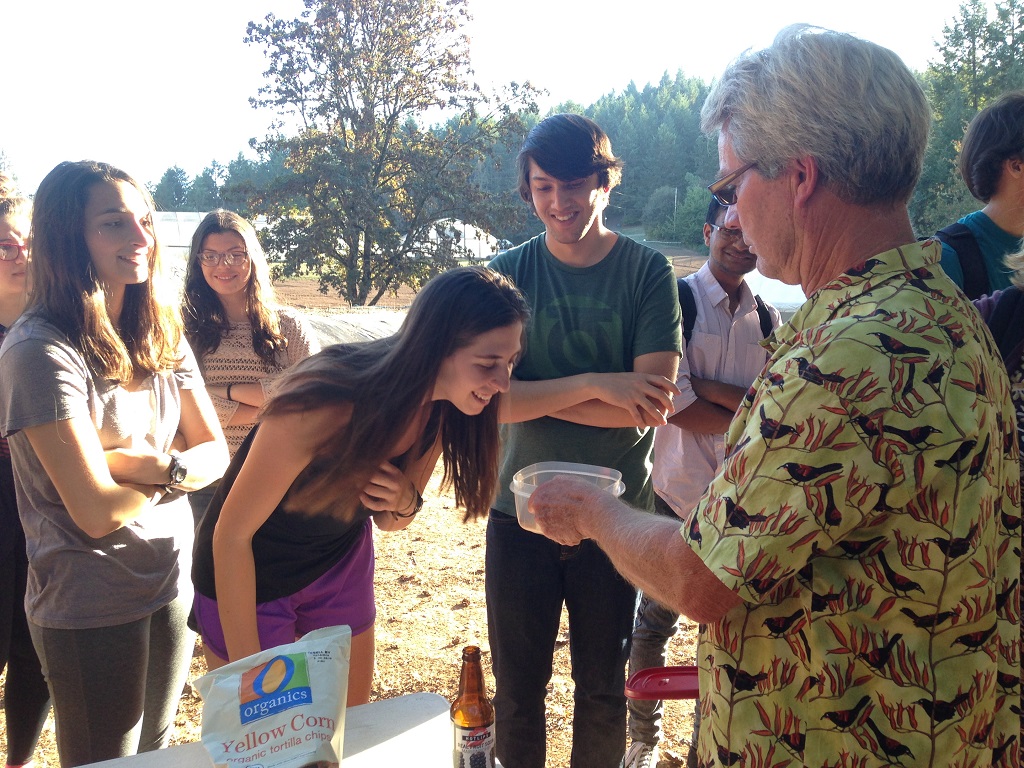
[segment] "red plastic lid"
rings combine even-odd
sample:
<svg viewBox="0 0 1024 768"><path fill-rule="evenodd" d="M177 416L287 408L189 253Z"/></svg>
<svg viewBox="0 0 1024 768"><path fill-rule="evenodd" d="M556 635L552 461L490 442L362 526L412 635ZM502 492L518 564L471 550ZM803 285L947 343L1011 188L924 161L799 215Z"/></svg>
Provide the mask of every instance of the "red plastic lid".
<svg viewBox="0 0 1024 768"><path fill-rule="evenodd" d="M666 699L695 699L699 697L697 666L667 666L642 670L630 676L626 683L625 694L628 698L635 699L661 700Z"/></svg>

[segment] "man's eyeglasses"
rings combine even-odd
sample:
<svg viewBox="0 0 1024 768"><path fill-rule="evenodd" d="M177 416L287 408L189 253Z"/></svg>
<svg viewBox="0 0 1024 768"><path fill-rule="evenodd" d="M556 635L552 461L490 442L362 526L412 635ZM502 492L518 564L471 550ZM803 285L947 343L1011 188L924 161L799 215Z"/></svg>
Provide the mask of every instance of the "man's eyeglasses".
<svg viewBox="0 0 1024 768"><path fill-rule="evenodd" d="M757 165L756 161L747 164L710 184L707 188L718 203L727 207L733 205L737 202L737 193L735 185L736 180L743 174Z"/></svg>
<svg viewBox="0 0 1024 768"><path fill-rule="evenodd" d="M231 251L223 253L212 251L202 251L198 253L198 258L202 265L210 267L216 266L222 263L228 266L235 266L245 264L249 258L247 251Z"/></svg>
<svg viewBox="0 0 1024 768"><path fill-rule="evenodd" d="M0 245L0 261L16 261L20 256L25 255L27 250L26 246L13 242L2 242Z"/></svg>
<svg viewBox="0 0 1024 768"><path fill-rule="evenodd" d="M709 225L714 231L718 232L721 237L731 240L737 240L741 239L743 234L741 229L737 228L727 228L723 226L714 224Z"/></svg>

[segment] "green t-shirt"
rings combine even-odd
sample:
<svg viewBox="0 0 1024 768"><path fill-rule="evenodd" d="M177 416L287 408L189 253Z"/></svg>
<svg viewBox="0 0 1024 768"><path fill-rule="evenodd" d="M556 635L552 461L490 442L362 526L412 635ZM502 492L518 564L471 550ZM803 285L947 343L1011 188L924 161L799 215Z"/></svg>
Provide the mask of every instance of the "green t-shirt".
<svg viewBox="0 0 1024 768"><path fill-rule="evenodd" d="M650 353L681 350L680 313L673 269L664 255L621 235L609 254L593 267L579 268L560 263L547 248L542 234L495 258L489 266L511 278L527 297L532 311L524 354L513 374L521 381L549 380L589 372L632 372L635 358ZM622 472L626 489L622 499L630 504L647 510L653 507L653 492L651 484L653 429L592 427L547 417L504 426L499 492L494 507L503 513L515 515L515 503L509 485L516 471L540 461L568 461L612 467Z"/></svg>

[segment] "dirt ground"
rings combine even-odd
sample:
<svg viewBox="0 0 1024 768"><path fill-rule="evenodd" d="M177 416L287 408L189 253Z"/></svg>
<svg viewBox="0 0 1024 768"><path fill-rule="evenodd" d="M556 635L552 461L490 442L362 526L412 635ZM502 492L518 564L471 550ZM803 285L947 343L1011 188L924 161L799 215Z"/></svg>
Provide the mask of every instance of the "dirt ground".
<svg viewBox="0 0 1024 768"><path fill-rule="evenodd" d="M433 691L451 700L457 688L462 646L480 644L490 691L493 695L484 598L484 522L465 524L450 495L437 492L439 477L435 476L416 522L404 531L377 535L376 595L378 608L376 631L377 658L372 697L375 701L417 691ZM564 614L547 701L548 766L568 766L571 744L572 690L566 620ZM673 768L684 764L692 727L693 702L687 701L666 702L660 768ZM198 643L190 676L179 710L173 744L199 740L202 703L190 683L206 671ZM321 314L341 310L338 298L320 295L313 280L288 280L276 284L279 299L302 310ZM696 626L684 621L669 648L668 664L694 664ZM58 768L52 716L45 727L36 756L39 768ZM704 259L670 253L680 275L694 271ZM6 729L0 722L0 752L6 757ZM407 304L411 296L401 293L397 305Z"/></svg>

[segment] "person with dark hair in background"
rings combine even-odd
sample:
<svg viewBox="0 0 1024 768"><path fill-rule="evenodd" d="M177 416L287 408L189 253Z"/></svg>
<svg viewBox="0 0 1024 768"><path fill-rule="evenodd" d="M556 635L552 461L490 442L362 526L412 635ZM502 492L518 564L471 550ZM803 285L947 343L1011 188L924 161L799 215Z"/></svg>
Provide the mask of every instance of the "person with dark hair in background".
<svg viewBox="0 0 1024 768"><path fill-rule="evenodd" d="M695 273L679 280L684 333L683 355L675 382L681 393L675 397L669 422L655 431L654 463L655 511L685 522L724 460L725 434L751 383L761 372L769 356L760 342L782 322L778 311L755 296L743 278L756 268L756 258L744 242L733 207L725 207L711 197L702 233L710 254L707 262ZM666 645L676 632L679 613L643 593L638 611L629 663L629 674L665 664ZM630 745L625 762L626 768L653 768L657 765L662 701L632 699L628 700ZM696 766L695 737L689 765ZM696 711L695 732L699 725L699 707ZM683 301L686 290L693 302Z"/></svg>
<svg viewBox="0 0 1024 768"><path fill-rule="evenodd" d="M593 539L626 576L654 598L705 625L697 647L701 712L698 765L978 765L1014 768L1020 765L1021 647L1020 620L1021 537L1020 472L1010 386L991 337L974 308L939 267L939 242L916 240L906 205L920 175L932 111L917 79L895 53L871 42L802 24L782 29L770 47L741 54L715 83L702 109L702 129L719 133L720 178L708 188L734 215L762 273L803 288L807 302L766 342L771 356L730 426L726 459L685 526L661 516L642 514L578 481L559 477L538 487L529 502L542 531L565 547Z"/></svg>
<svg viewBox="0 0 1024 768"><path fill-rule="evenodd" d="M602 215L621 176L621 161L613 155L609 138L595 122L576 114L561 114L544 119L529 133L518 157L520 194L544 224L546 232L495 258L490 266L511 277L527 296L533 312L526 348L502 408L505 422L499 492L488 521L485 577L489 637L496 687L494 696L497 756L504 768L543 768L546 763L545 699L563 604L568 610L572 673L575 684L571 765L575 768L616 768L625 752L625 672L638 595L591 541L563 547L520 527L509 483L516 471L537 462L555 460L604 466L622 471L626 502L643 509L653 509L650 463L655 425L666 423L680 351L679 309L673 270L665 256L606 228Z"/></svg>
<svg viewBox="0 0 1024 768"><path fill-rule="evenodd" d="M499 446L498 409L520 350L529 307L510 280L484 267L462 267L438 275L424 284L396 335L374 341L332 345L285 371L258 422L237 452L197 530L193 576L196 592L193 615L211 669L327 626L348 625L353 632L347 698L349 707L367 702L371 691L374 663L374 558L372 525L386 532L409 527L422 505L421 494L442 454L446 481L454 485L456 503L467 510L467 520L485 514L495 489Z"/></svg>
<svg viewBox="0 0 1024 768"><path fill-rule="evenodd" d="M1004 257L1020 249L1024 235L1024 90L1006 93L981 111L969 124L964 137L959 160L960 173L972 195L986 204L983 209L969 214L936 234L943 243L941 265L948 275L972 299L1010 287L1012 272L1004 264Z"/></svg>
<svg viewBox="0 0 1024 768"><path fill-rule="evenodd" d="M105 163L62 162L43 179L34 198L31 233L31 299L28 308L9 331L0 350L0 424L9 441L15 472L19 512L25 531L29 563L26 602L28 625L51 693L61 765L66 768L167 746L195 642L185 623L193 595L189 575L194 525L185 494L222 474L228 460L224 438L183 334L177 307L162 296L159 244L154 234L152 202L146 190L126 173Z"/></svg>
<svg viewBox="0 0 1024 768"><path fill-rule="evenodd" d="M226 439L231 457L239 449L281 372L321 349L314 333L299 313L276 303L268 263L253 226L237 213L218 209L207 214L193 235L186 272L183 305L185 334L195 354ZM197 524L216 490L217 482L188 495Z"/></svg>
<svg viewBox="0 0 1024 768"><path fill-rule="evenodd" d="M0 437L0 670L7 670L3 694L6 727L8 768L16 768L30 764L50 707L48 690L29 632L24 607L28 565L24 533L18 514L12 464L7 440ZM28 251L26 245L28 230L29 202L18 194L12 181L0 172L0 342L24 309L27 297Z"/></svg>

